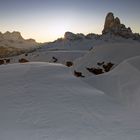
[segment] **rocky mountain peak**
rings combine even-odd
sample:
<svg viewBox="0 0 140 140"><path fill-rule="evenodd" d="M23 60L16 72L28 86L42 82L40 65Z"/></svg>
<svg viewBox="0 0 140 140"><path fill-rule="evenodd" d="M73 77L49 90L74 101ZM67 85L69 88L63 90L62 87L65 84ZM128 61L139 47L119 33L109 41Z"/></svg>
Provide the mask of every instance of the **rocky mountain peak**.
<svg viewBox="0 0 140 140"><path fill-rule="evenodd" d="M71 32L65 32L64 39L69 40L73 41L71 40L77 40L85 38L84 34L81 33L75 34Z"/></svg>
<svg viewBox="0 0 140 140"><path fill-rule="evenodd" d="M74 37L75 39L75 34L71 32L65 32L64 37L65 39L72 40Z"/></svg>
<svg viewBox="0 0 140 140"><path fill-rule="evenodd" d="M112 34L121 36L127 38L132 38L134 37L134 33L133 35L131 28L130 27L126 28L127 27L123 24L121 24L120 19L117 17L115 18L113 13L108 13L105 20L104 28L102 32L102 34L112 33L110 34Z"/></svg>
<svg viewBox="0 0 140 140"><path fill-rule="evenodd" d="M17 31L11 32L8 31L6 32L2 35L3 39L10 40L23 40L22 36L21 36L20 32L15 32Z"/></svg>

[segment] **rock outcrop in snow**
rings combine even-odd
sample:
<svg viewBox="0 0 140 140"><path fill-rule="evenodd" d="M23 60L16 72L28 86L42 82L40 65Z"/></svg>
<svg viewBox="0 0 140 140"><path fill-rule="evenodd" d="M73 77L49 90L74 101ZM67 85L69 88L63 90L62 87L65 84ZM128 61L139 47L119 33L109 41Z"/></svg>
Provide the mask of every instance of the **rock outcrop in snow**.
<svg viewBox="0 0 140 140"><path fill-rule="evenodd" d="M105 43L101 45L95 47L90 51L82 57L78 59L77 58L74 62L73 68L73 72L75 70L81 72L85 77L89 77L93 76L107 72L108 72L113 69L122 62L127 59L136 56L140 56L140 43L136 41L131 40L131 42L123 42L109 43Z"/></svg>
<svg viewBox="0 0 140 140"><path fill-rule="evenodd" d="M102 32L102 34L106 34L109 33L119 36L126 38L130 38L138 40L140 40L140 35L138 34L133 33L130 27L127 28L124 24L121 24L120 20L117 16L115 19L113 12L112 14L111 12L107 14L105 21L104 28Z"/></svg>

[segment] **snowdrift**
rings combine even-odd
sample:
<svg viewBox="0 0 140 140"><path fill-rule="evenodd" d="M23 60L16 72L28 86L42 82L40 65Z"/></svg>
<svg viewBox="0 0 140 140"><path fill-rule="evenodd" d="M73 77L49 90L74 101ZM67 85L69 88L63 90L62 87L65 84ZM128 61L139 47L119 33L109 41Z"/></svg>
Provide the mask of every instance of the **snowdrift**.
<svg viewBox="0 0 140 140"><path fill-rule="evenodd" d="M138 110L140 105L140 85L139 87L140 79L140 56L135 57L131 58L130 58L126 60L119 64L116 68L109 72L98 76L94 76L89 78L86 78L85 81L91 85L102 91L108 95L114 97L120 102L123 104L124 104L130 108L128 109Z"/></svg>
<svg viewBox="0 0 140 140"><path fill-rule="evenodd" d="M72 68L83 73L83 75L87 76L91 76L94 74L92 74L85 68L89 67L90 68L92 67L99 68L97 67L101 68L98 64L98 63L103 63L101 62L108 63L110 62L114 64L113 68L114 67L116 66L126 59L136 56L140 55L140 44L139 42L131 41L129 40L128 42L124 42L116 43L118 42L107 43L94 47L90 52L85 55L85 56L78 59L74 62L74 67Z"/></svg>
<svg viewBox="0 0 140 140"><path fill-rule="evenodd" d="M1 76L0 85L0 139L3 140L49 140L63 139L66 140L98 140L102 139L107 140L133 140L131 139L139 140L140 134L140 114L139 109L135 112L127 108L111 96L101 91L96 89L88 84L73 76L68 68L62 65L58 64L51 64L38 62L34 63L18 64L14 64L2 66L0 68L0 78Z"/></svg>

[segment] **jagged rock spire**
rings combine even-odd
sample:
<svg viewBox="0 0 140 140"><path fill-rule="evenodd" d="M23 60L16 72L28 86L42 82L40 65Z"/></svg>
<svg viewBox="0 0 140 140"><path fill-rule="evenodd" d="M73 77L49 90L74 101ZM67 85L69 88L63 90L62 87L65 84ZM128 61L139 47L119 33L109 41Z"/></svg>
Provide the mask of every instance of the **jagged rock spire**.
<svg viewBox="0 0 140 140"><path fill-rule="evenodd" d="M113 34L122 36L128 38L132 36L133 34L131 30L132 29L128 27L127 29L126 26L123 24L121 24L120 20L117 16L115 19L113 12L112 14L111 12L107 14L105 21L104 28L102 32L102 34L111 33Z"/></svg>
<svg viewBox="0 0 140 140"><path fill-rule="evenodd" d="M111 13L108 13L105 19L105 21L104 28L102 32L103 34L106 33L111 29L112 23L114 23L114 17L113 13L109 12Z"/></svg>

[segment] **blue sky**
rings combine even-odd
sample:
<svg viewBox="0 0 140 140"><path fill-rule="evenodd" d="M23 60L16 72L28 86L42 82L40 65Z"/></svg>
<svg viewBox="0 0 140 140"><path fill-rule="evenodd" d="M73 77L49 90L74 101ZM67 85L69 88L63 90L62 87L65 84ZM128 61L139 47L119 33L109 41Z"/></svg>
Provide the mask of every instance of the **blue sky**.
<svg viewBox="0 0 140 140"><path fill-rule="evenodd" d="M11 31L20 31L24 38L33 38L40 42L50 41L54 40L59 37L63 36L65 31L71 31L75 33L84 33L86 34L91 32L96 33L101 33L104 23L105 16L109 12L113 12L116 17L117 15L126 26L130 26L134 32L140 32L140 12L139 8L140 4L140 0L111 0L0 0L0 32Z"/></svg>

